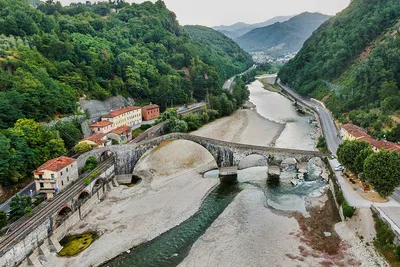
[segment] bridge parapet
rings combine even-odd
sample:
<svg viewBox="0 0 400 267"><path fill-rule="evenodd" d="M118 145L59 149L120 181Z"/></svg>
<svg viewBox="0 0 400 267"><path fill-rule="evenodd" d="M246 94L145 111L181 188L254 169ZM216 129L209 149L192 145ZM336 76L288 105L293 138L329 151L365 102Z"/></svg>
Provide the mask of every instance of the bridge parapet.
<svg viewBox="0 0 400 267"><path fill-rule="evenodd" d="M148 150L161 144L162 142L172 140L187 140L199 144L209 151L214 158L219 167L223 167L238 166L241 160L250 155L256 154L265 157L269 162L278 164L286 158L294 158L299 162L306 162L312 158L317 157L325 157L329 154L314 151L298 150L270 147L257 146L223 141L194 135L179 133L172 133L138 143L132 144L108 146L85 153L78 158L78 164L79 168L83 167L86 161L89 156L94 156L99 159L104 152L109 151L113 152L116 157L116 174L119 175L132 173L137 163L140 159Z"/></svg>

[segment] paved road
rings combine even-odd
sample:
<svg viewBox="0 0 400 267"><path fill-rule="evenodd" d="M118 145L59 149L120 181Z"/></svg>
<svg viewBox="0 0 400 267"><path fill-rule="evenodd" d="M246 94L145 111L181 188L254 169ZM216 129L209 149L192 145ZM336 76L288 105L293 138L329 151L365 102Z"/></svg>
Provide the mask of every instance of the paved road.
<svg viewBox="0 0 400 267"><path fill-rule="evenodd" d="M233 89L231 88L236 77L241 76L250 71L256 68L257 66L255 63L253 66L246 71L240 74L236 75L229 79L225 81L224 86L223 84L223 89L231 91Z"/></svg>
<svg viewBox="0 0 400 267"><path fill-rule="evenodd" d="M31 189L32 191L32 195L36 195L36 191L35 184L36 183L32 182L16 194L19 194L20 196L24 195L28 195L31 194ZM0 210L2 210L8 213L9 211L10 213L10 208L9 203L11 199L8 199L8 200L1 204L0 206Z"/></svg>
<svg viewBox="0 0 400 267"><path fill-rule="evenodd" d="M293 97L299 102L311 108L317 112L320 118L323 130L326 140L328 148L333 155L336 155L340 142L340 138L338 130L334 122L331 112L325 108L323 104L316 100L307 98L300 95L296 92L290 88L282 84L280 80L278 80L278 85L287 93Z"/></svg>

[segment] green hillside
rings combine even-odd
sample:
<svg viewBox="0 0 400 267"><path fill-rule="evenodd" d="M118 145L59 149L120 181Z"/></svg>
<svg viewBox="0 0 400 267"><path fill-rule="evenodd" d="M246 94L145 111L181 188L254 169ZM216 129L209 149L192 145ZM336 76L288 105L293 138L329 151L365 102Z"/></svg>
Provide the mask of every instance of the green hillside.
<svg viewBox="0 0 400 267"><path fill-rule="evenodd" d="M199 54L201 60L207 64L217 67L217 72L225 78L233 76L253 63L251 56L243 51L239 46L239 45L223 34L210 28L202 26L185 26L184 30L194 39L191 44L187 45L188 49L194 53Z"/></svg>
<svg viewBox="0 0 400 267"><path fill-rule="evenodd" d="M11 127L18 118L25 117L45 122L57 114L70 114L75 112L77 99L82 96L101 100L113 95L119 94L164 105L172 102L176 104L188 102L192 95L199 100L203 100L206 96L207 91L212 93L222 85L224 80L237 72L243 71L252 64L245 52L236 49L234 54L213 52L214 48L190 37L177 22L175 14L168 10L162 1L131 5L120 0L115 3L81 4L63 7L58 3L49 1L35 9L22 0L0 0L0 68L0 128ZM233 44L233 42L229 39L223 40ZM209 79L204 79L206 73Z"/></svg>
<svg viewBox="0 0 400 267"><path fill-rule="evenodd" d="M245 50L250 52L261 51L266 51L266 52L282 54L289 52L296 52L300 50L305 40L311 36L312 32L318 28L324 22L329 19L329 16L317 13L307 13L307 12L296 16L282 23L278 23L265 27L253 29L253 30L236 39L237 43Z"/></svg>
<svg viewBox="0 0 400 267"><path fill-rule="evenodd" d="M303 48L293 60L283 68L279 75L282 81L297 89L300 93L324 100L335 116L343 122L350 121L367 129L377 137L383 137L383 135L395 141L400 141L400 128L394 131L388 130L395 127L395 123L390 119L388 115L399 115L400 109L400 91L398 87L400 83L400 43L399 34L400 2L396 0L353 0L349 7L330 20L317 30L305 44Z"/></svg>

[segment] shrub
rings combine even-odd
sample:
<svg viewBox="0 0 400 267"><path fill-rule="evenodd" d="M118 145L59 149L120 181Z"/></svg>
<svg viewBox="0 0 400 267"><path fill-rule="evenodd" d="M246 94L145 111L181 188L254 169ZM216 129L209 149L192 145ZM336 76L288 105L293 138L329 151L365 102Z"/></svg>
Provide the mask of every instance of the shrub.
<svg viewBox="0 0 400 267"><path fill-rule="evenodd" d="M144 131L145 131L153 126L149 125L150 124L144 124L140 126L140 129Z"/></svg>
<svg viewBox="0 0 400 267"><path fill-rule="evenodd" d="M1 210L0 211L0 229L1 229L7 225L7 222L8 218L7 213Z"/></svg>
<svg viewBox="0 0 400 267"><path fill-rule="evenodd" d="M79 154L82 154L87 152L91 150L92 148L88 143L84 142L78 144L74 147L74 151Z"/></svg>
<svg viewBox="0 0 400 267"><path fill-rule="evenodd" d="M97 166L98 164L97 160L94 156L90 156L86 161L85 165L82 171L84 172L89 171L90 171L94 170Z"/></svg>
<svg viewBox="0 0 400 267"><path fill-rule="evenodd" d="M356 209L355 207L350 206L346 200L344 200L343 203L342 207L343 211L343 215L347 218L351 218L354 214Z"/></svg>

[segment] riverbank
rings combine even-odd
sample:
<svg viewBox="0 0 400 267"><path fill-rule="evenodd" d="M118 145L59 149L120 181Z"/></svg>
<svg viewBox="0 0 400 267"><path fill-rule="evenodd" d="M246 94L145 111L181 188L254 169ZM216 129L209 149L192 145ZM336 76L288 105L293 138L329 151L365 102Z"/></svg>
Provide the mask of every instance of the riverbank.
<svg viewBox="0 0 400 267"><path fill-rule="evenodd" d="M137 171L147 173L141 183L134 187L120 186L109 191L105 200L101 202L81 221L70 230L68 234L78 234L88 232L96 232L100 238L84 251L74 257L66 258L53 255L49 256L46 266L96 266L144 242L151 240L191 217L199 208L205 196L219 183L219 179L203 179L201 173L213 168L217 167L214 158L202 147L187 141L181 140L165 144L146 154L138 165Z"/></svg>

